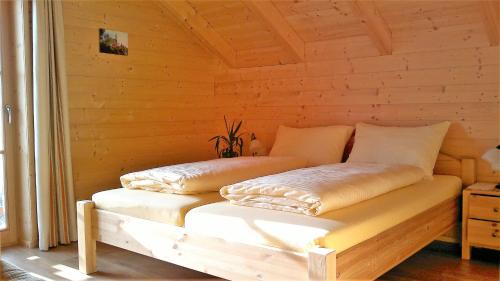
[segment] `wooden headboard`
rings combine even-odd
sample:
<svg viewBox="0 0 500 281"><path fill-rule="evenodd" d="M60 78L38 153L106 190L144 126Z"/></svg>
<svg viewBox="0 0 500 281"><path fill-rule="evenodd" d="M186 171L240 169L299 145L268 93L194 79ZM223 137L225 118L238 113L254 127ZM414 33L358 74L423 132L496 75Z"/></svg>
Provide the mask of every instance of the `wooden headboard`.
<svg viewBox="0 0 500 281"><path fill-rule="evenodd" d="M459 159L449 155L440 152L434 170L434 174L448 175L452 175L457 176L461 178L464 186L468 186L476 182L476 170L475 159L469 158L465 158Z"/></svg>

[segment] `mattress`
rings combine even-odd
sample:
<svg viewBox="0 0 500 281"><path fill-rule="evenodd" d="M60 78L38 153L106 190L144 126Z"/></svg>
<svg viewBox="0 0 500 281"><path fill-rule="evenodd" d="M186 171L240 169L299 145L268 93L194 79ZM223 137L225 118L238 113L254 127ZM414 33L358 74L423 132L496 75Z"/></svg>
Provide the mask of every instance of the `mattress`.
<svg viewBox="0 0 500 281"><path fill-rule="evenodd" d="M293 213L266 209L232 205L227 201L200 206L189 211L185 219L185 229L206 235L244 243L265 245L299 252L303 252L317 245L333 249L339 253L429 209L449 199L457 197L461 191L461 182L458 177L437 175L431 180L424 180L348 207L332 211L316 217Z"/></svg>
<svg viewBox="0 0 500 281"><path fill-rule="evenodd" d="M92 197L92 201L94 201L96 208L114 212L135 217L173 225L184 226L184 218L187 212L193 208L206 204L217 202L223 200L218 192L213 192L200 194L188 195L161 193L139 190L132 190L124 188L119 188L96 193Z"/></svg>

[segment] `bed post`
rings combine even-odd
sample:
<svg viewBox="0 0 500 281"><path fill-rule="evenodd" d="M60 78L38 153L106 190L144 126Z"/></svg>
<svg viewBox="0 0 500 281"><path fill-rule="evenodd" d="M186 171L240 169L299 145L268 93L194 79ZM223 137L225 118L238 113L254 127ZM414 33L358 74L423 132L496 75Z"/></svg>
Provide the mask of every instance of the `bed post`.
<svg viewBox="0 0 500 281"><path fill-rule="evenodd" d="M464 186L468 186L474 184L476 181L476 164L475 159L468 158L465 158L461 159L461 178Z"/></svg>
<svg viewBox="0 0 500 281"><path fill-rule="evenodd" d="M335 250L330 249L326 248L312 248L308 253L308 275L310 281L336 281L336 255Z"/></svg>
<svg viewBox="0 0 500 281"><path fill-rule="evenodd" d="M96 272L96 241L94 236L93 238L92 227L92 211L94 208L94 202L87 200L82 201L77 201L77 216L78 238L78 248L79 270L83 273L88 274Z"/></svg>

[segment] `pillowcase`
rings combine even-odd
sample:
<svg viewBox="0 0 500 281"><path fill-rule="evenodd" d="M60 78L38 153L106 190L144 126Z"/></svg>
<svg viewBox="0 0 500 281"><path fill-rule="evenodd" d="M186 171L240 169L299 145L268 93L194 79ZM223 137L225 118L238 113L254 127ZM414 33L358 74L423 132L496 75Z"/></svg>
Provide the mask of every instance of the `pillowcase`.
<svg viewBox="0 0 500 281"><path fill-rule="evenodd" d="M404 164L419 167L423 170L427 178L432 178L434 165L436 161L444 138L450 125L450 122L443 122L431 126L415 127L384 127L360 123L356 124L356 135L353 148L347 162L363 162L393 164Z"/></svg>
<svg viewBox="0 0 500 281"><path fill-rule="evenodd" d="M292 156L304 158L307 162L306 166L316 166L325 164L338 163L341 161L344 148L352 133L354 128L350 126L334 126L306 128L293 128L284 126L280 126L278 130L275 142L269 155L272 156Z"/></svg>

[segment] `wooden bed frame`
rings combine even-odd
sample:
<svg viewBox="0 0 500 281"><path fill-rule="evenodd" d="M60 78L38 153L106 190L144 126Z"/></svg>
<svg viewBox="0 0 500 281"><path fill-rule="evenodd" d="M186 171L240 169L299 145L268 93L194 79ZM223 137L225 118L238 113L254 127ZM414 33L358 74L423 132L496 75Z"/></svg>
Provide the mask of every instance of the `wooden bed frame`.
<svg viewBox="0 0 500 281"><path fill-rule="evenodd" d="M96 241L112 245L158 259L223 278L234 280L338 280L357 279L368 280L377 278L454 227L457 223L459 215L459 197L442 203L420 214L338 254L334 250L320 247L312 249L307 253L299 253L265 246L240 243L188 232L185 228L141 219L108 211L97 209L92 201L81 201L77 202L79 266L80 271L87 274L96 272ZM440 153L434 173L460 176L465 187L475 182L475 161L471 159L457 159Z"/></svg>

